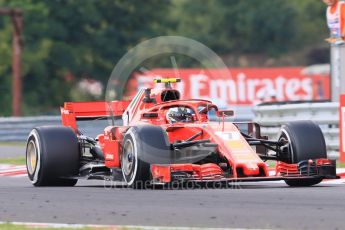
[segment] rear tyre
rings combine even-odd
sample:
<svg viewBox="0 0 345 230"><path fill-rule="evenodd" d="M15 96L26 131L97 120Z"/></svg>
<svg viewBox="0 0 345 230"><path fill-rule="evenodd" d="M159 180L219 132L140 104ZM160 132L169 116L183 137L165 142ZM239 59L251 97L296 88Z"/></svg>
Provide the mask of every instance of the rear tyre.
<svg viewBox="0 0 345 230"><path fill-rule="evenodd" d="M312 159L327 158L327 154L325 140L322 132L318 125L313 122L309 121L295 121L287 124L282 127L281 134L279 140L284 140L288 142L286 147L288 156L285 162L294 164L302 161ZM323 179L315 178L310 179L295 179L285 180L286 184L290 186L311 186L320 183Z"/></svg>
<svg viewBox="0 0 345 230"><path fill-rule="evenodd" d="M140 126L136 127L131 127L127 132L124 137L123 141L121 158L121 165L123 177L128 186L137 189L143 189L151 186L150 182L151 178L150 165L152 163L157 163L159 155L168 154L169 150L169 144L166 132L160 127L155 126Z"/></svg>
<svg viewBox="0 0 345 230"><path fill-rule="evenodd" d="M26 165L29 179L34 186L73 186L77 183L77 179L68 179L68 177L75 176L78 174L79 166L79 147L78 140L72 129L68 127L50 126L41 126L43 127L38 127L32 130L28 138L26 150Z"/></svg>

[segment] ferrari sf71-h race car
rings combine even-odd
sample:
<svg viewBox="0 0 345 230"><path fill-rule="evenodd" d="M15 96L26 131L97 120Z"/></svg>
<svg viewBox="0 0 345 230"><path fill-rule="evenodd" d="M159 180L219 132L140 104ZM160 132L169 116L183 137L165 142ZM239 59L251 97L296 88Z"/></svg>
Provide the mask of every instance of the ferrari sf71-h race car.
<svg viewBox="0 0 345 230"><path fill-rule="evenodd" d="M181 100L179 91L173 88L171 83L180 82L177 78L156 79L155 83L163 83L165 87L141 89L131 101L91 102L66 102L61 110L62 122L63 126L44 126L33 129L28 138L26 152L26 162L28 175L34 186L74 186L78 179L98 179L120 181L130 187L139 188L149 185L168 185L174 183L226 183L244 181L260 181L283 180L290 186L311 186L319 183L324 179L337 179L335 161L328 159L324 137L319 127L311 121L300 121L288 123L282 127L278 140L270 140L261 134L259 125L252 122L224 122L235 113L230 110L219 110L217 106L210 101L197 99ZM79 131L77 122L111 118L114 123L104 128L104 132L94 137L86 136ZM270 171L266 160L276 161L274 176ZM209 117L213 114L219 121L210 121Z"/></svg>

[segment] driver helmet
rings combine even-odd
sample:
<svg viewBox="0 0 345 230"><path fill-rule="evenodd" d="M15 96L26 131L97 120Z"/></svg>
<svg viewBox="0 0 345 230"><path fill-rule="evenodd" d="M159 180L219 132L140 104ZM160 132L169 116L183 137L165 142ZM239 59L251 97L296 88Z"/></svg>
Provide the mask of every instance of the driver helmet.
<svg viewBox="0 0 345 230"><path fill-rule="evenodd" d="M166 117L169 123L172 124L178 122L192 122L193 120L191 109L184 107L174 107L169 109L166 115Z"/></svg>

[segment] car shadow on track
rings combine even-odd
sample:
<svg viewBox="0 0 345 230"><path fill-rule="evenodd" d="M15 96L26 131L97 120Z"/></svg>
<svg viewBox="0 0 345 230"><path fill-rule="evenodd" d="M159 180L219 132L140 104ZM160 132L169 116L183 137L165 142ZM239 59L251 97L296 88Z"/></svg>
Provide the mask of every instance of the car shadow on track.
<svg viewBox="0 0 345 230"><path fill-rule="evenodd" d="M266 183L262 182L262 183L258 182L250 184L248 183L238 183L220 184L222 185L216 184L191 184L187 186L179 185L169 185L161 186L163 185L147 186L142 189L149 190L156 190L160 191L167 190L206 190L211 189L209 190L225 189L236 190L240 189L244 190L259 189L299 189L312 188L310 189L317 188L325 188L341 186L336 184L324 184L316 185L308 187L291 187L282 182ZM77 184L76 186L81 188L84 187L90 188L90 187L94 188L115 189L123 189L123 190L127 189L134 190L134 189L129 187L122 183L123 184L104 182L102 186L102 184Z"/></svg>

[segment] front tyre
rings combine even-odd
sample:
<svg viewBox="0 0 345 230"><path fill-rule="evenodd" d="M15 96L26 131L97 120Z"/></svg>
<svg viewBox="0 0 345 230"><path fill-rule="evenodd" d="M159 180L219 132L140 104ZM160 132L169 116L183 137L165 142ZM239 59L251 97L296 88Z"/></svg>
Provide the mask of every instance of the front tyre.
<svg viewBox="0 0 345 230"><path fill-rule="evenodd" d="M26 164L28 176L34 186L73 186L77 183L77 179L68 179L68 177L75 176L78 174L79 166L79 146L77 137L71 128L55 126L42 126L34 129L30 132L27 143L26 152Z"/></svg>
<svg viewBox="0 0 345 230"><path fill-rule="evenodd" d="M319 178L314 178L312 179L300 179L292 180L294 179L285 180L285 183L290 186L293 187L305 187L314 185L318 184L323 180Z"/></svg>
<svg viewBox="0 0 345 230"><path fill-rule="evenodd" d="M121 166L124 179L128 186L135 188L144 188L145 186L144 184L149 182L150 176L150 165L146 162L142 161L139 157L138 150L139 147L137 142L134 138L132 132L125 135L123 143L123 149L121 157Z"/></svg>
<svg viewBox="0 0 345 230"><path fill-rule="evenodd" d="M128 186L133 188L140 189L146 188L150 185L151 175L150 168L150 164L159 163L159 158L160 156L169 154L170 148L166 132L160 127L148 125L146 126L131 127L126 133L123 140L122 147L121 162L121 166L123 177Z"/></svg>
<svg viewBox="0 0 345 230"><path fill-rule="evenodd" d="M295 121L287 124L282 127L281 134L279 140L287 142L287 146L284 147L287 148L287 157L285 161L286 163L295 164L300 163L298 162L308 160L310 159L315 160L313 159L327 158L327 153L325 141L323 134L321 130L318 125L311 121ZM311 186L319 183L323 180L319 178L303 179L297 179L293 179L285 180L286 184L297 187L300 186Z"/></svg>

